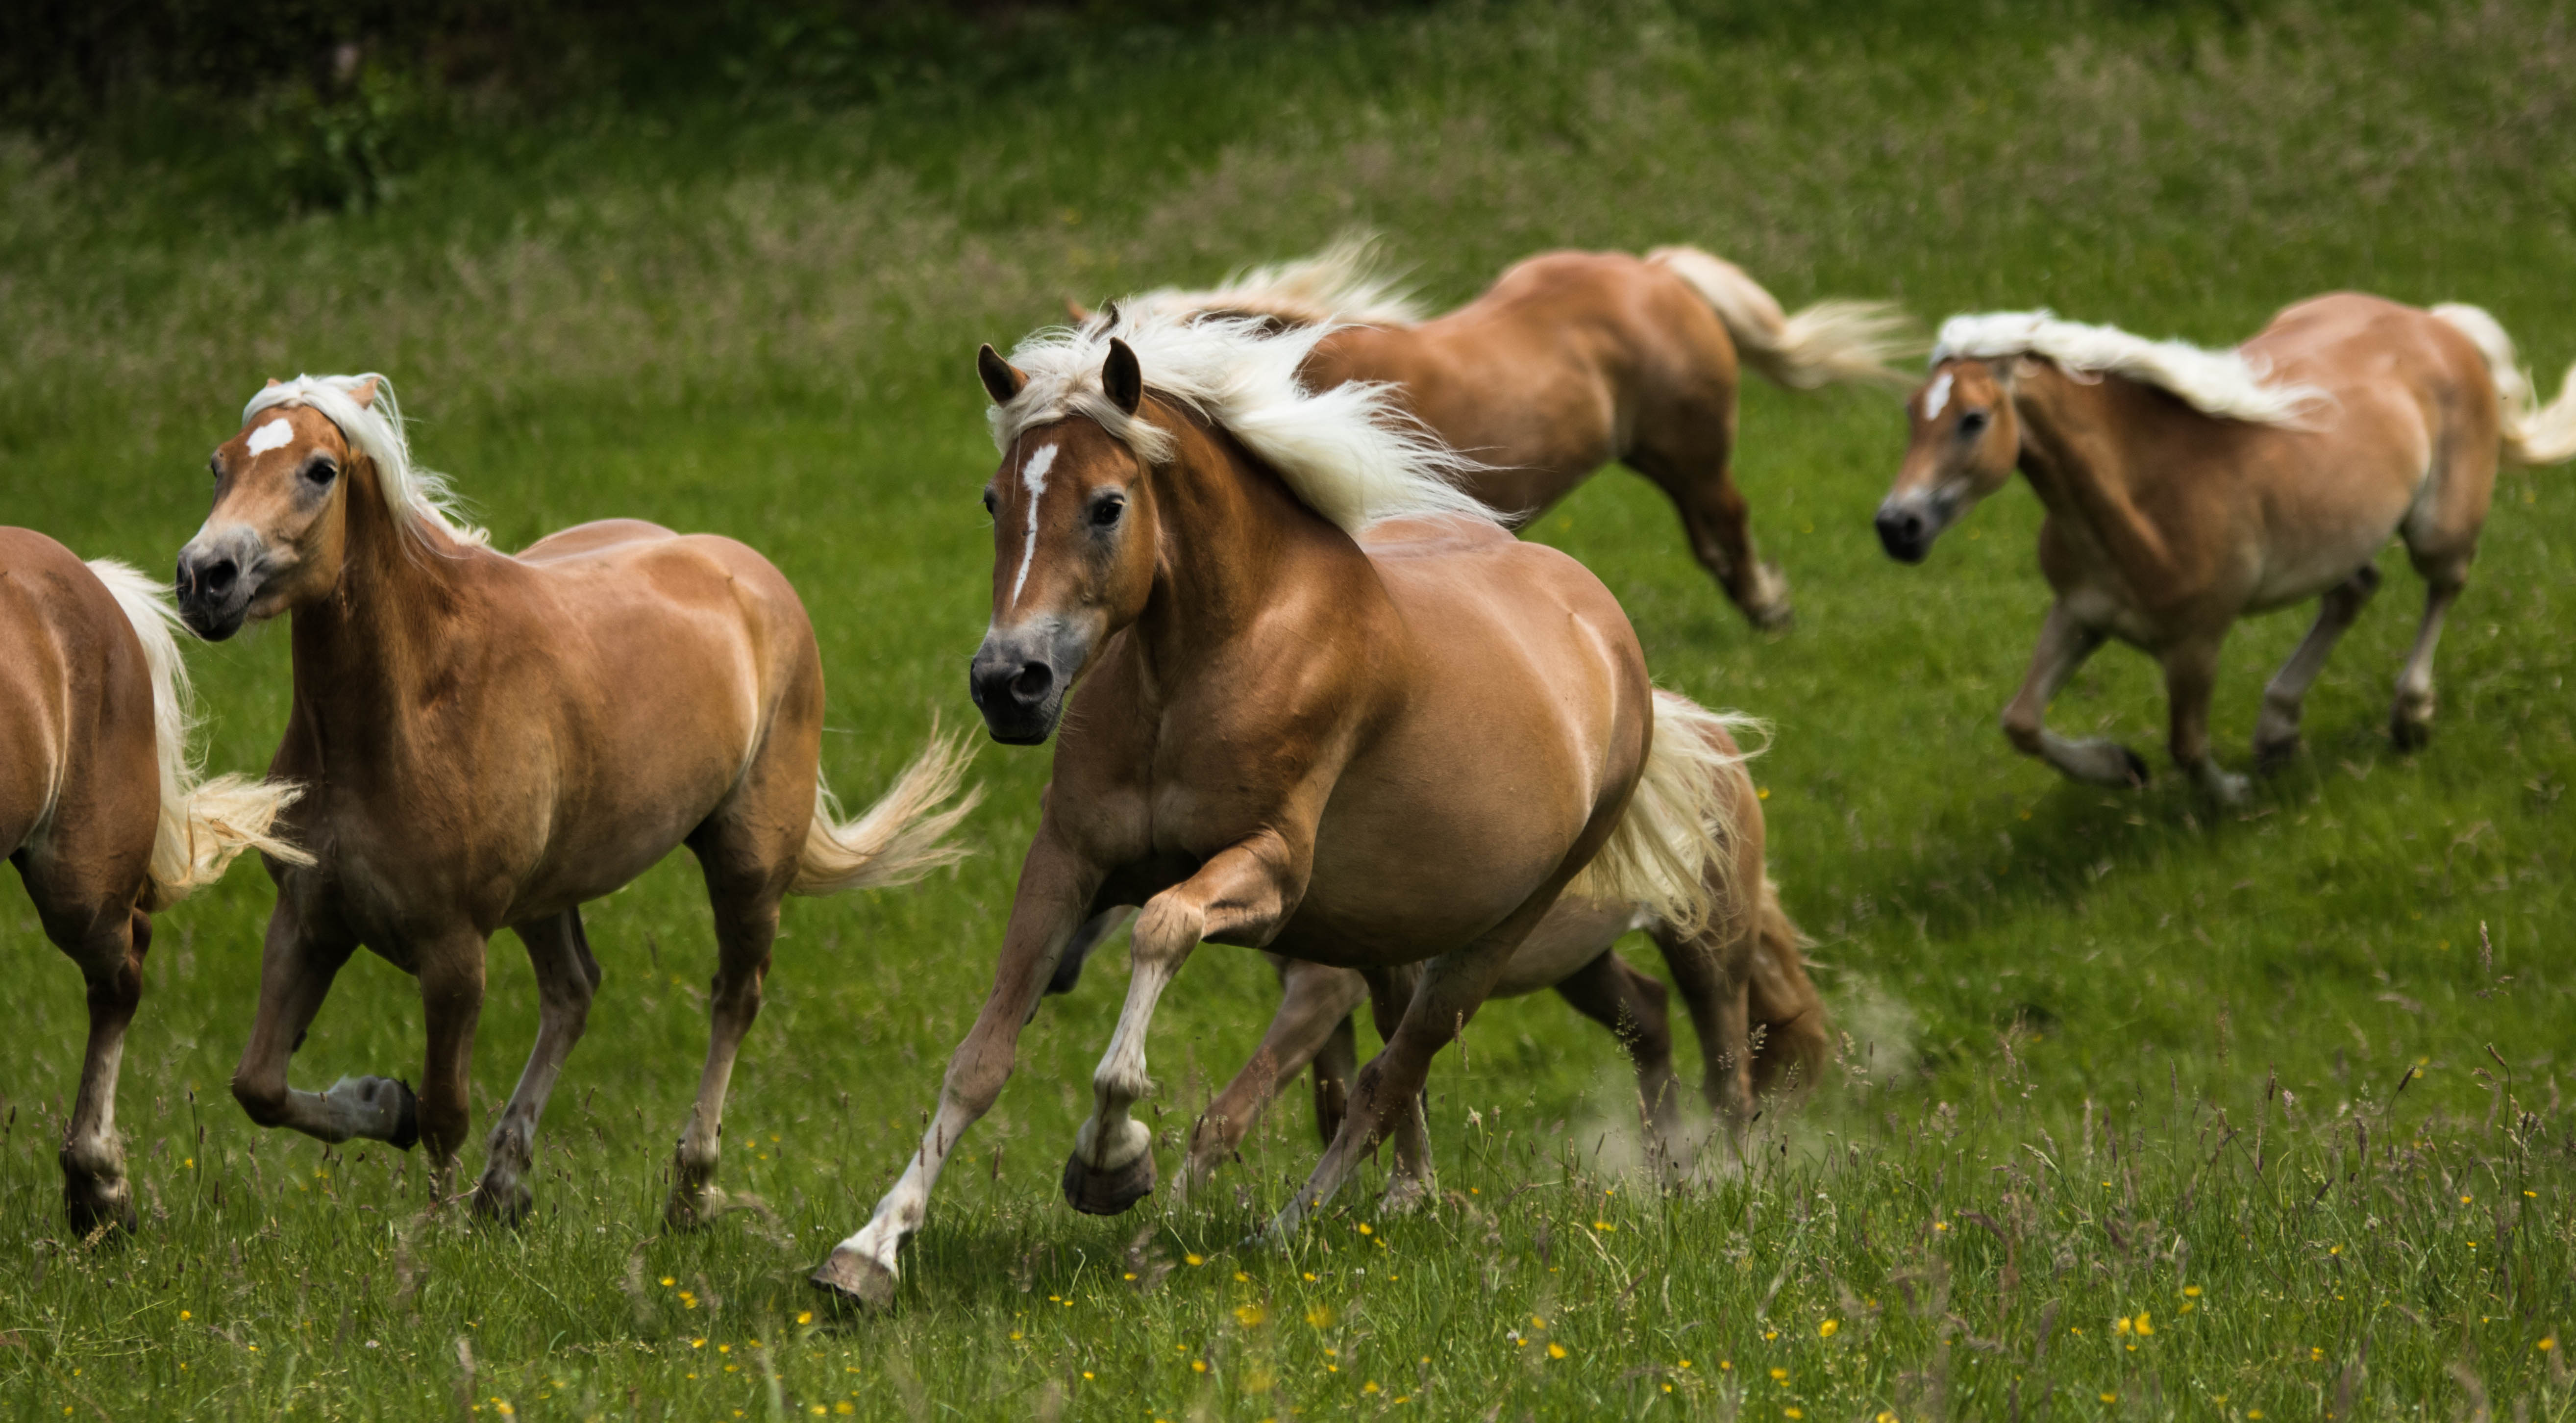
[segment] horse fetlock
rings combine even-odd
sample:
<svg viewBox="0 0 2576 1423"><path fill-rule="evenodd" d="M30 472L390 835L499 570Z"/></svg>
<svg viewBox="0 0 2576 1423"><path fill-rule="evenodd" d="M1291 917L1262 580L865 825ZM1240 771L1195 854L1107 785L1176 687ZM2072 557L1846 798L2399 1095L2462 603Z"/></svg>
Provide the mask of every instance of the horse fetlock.
<svg viewBox="0 0 2576 1423"><path fill-rule="evenodd" d="M1777 563L1767 561L1756 564L1749 586L1740 606L1749 623L1759 631L1782 631L1794 623L1795 613L1788 580Z"/></svg>

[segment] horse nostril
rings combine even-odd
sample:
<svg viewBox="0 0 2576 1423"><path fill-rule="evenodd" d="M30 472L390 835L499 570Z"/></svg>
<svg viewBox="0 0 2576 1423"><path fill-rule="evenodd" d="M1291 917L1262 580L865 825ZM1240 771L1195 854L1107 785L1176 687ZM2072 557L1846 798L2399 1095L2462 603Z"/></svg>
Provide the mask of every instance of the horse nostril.
<svg viewBox="0 0 2576 1423"><path fill-rule="evenodd" d="M208 596L221 597L230 590L237 578L238 570L236 563L230 559L219 559L201 566L198 572L199 589Z"/></svg>
<svg viewBox="0 0 2576 1423"><path fill-rule="evenodd" d="M1044 697L1052 686L1052 671L1045 663L1033 661L1025 664L1017 675L1010 681L1010 690L1015 698L1025 703L1038 701Z"/></svg>

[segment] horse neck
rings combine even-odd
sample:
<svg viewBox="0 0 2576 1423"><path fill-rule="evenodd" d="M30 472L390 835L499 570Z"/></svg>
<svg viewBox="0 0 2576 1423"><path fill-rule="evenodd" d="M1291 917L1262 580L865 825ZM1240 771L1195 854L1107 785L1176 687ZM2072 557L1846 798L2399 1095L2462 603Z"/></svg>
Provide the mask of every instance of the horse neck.
<svg viewBox="0 0 2576 1423"><path fill-rule="evenodd" d="M2167 561L2163 534L2138 507L2131 482L2133 432L2126 427L2112 397L2118 376L2080 383L2049 365L2019 375L2011 394L2021 433L2018 467L2052 517L2076 527L2100 545L2129 573L2148 576Z"/></svg>
<svg viewBox="0 0 2576 1423"><path fill-rule="evenodd" d="M1179 450L1158 477L1155 491L1161 554L1152 592L1137 623L1141 645L1153 662L1186 667L1215 647L1240 636L1280 602L1283 587L1334 576L1315 555L1328 544L1332 526L1294 497L1277 475L1260 466L1232 437L1190 419L1164 423L1179 436Z"/></svg>
<svg viewBox="0 0 2576 1423"><path fill-rule="evenodd" d="M459 590L460 560L475 553L433 525L415 522L416 533L406 529L381 497L372 463L361 461L343 491L345 528L341 577L332 595L291 615L295 696L325 741L387 742L401 739L400 728L454 650L448 627Z"/></svg>

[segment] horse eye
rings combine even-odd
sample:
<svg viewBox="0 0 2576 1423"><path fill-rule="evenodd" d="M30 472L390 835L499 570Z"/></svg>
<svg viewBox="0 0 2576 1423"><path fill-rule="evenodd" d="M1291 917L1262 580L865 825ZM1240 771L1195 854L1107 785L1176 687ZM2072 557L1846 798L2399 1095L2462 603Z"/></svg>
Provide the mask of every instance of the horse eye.
<svg viewBox="0 0 2576 1423"><path fill-rule="evenodd" d="M998 516L998 502L996 493L989 487L983 491L981 498L982 506L989 517Z"/></svg>
<svg viewBox="0 0 2576 1423"><path fill-rule="evenodd" d="M211 477L219 481L223 473L219 454L210 456L208 466Z"/></svg>
<svg viewBox="0 0 2576 1423"><path fill-rule="evenodd" d="M1121 496L1112 495L1099 500L1091 509L1090 518L1093 527L1104 529L1115 525L1124 513L1125 501Z"/></svg>
<svg viewBox="0 0 2576 1423"><path fill-rule="evenodd" d="M318 487L329 485L338 473L336 462L327 458L319 458L306 465L303 472L306 479Z"/></svg>
<svg viewBox="0 0 2576 1423"><path fill-rule="evenodd" d="M1983 411L1969 411L1961 416L1958 427L1961 436L1972 437L1982 434L1989 422L1989 415Z"/></svg>

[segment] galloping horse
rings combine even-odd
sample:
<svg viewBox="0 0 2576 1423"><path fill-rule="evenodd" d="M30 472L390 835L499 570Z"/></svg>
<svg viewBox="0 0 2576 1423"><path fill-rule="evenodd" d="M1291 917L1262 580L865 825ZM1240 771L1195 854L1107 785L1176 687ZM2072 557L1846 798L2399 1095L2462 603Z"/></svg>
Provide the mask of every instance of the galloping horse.
<svg viewBox="0 0 2576 1423"><path fill-rule="evenodd" d="M125 564L103 559L85 565L57 542L26 529L0 528L0 836L50 939L78 965L87 981L90 1027L80 1085L59 1158L71 1227L85 1235L106 1225L132 1226L134 1214L113 1112L124 1038L139 1002L154 913L217 878L236 855L254 846L288 861L303 856L268 833L293 789L229 776L200 781L189 746L194 708L169 609L159 587Z"/></svg>
<svg viewBox="0 0 2576 1423"><path fill-rule="evenodd" d="M2115 740L2067 740L2042 724L2050 698L2105 639L2115 636L2157 657L2166 675L2173 759L2219 802L2240 802L2248 784L2209 756L2207 714L2221 645L2237 618L2324 595L2316 624L2268 686L2253 745L2260 766L2295 753L2304 696L2328 655L2379 586L2373 556L2395 535L2428 585L2420 631L2397 682L2391 728L2400 747L2421 744L2434 711L2432 661L2445 613L2466 583L2500 456L2528 466L2576 458L2576 371L2555 402L2540 409L2502 328L2477 307L2415 308L2347 292L2291 305L2243 347L2223 353L2060 320L2044 312L1956 316L1942 327L1929 380L1910 398L1911 444L1875 524L1890 556L1919 563L1939 533L2020 469L2044 505L2040 567L2056 594L2025 682L2002 717L2013 744L2081 782L2119 786L2144 784L2146 763Z"/></svg>
<svg viewBox="0 0 2576 1423"><path fill-rule="evenodd" d="M1655 939L1698 1032L1703 1060L1703 1098L1733 1130L1741 1131L1761 1094L1809 1087L1831 1051L1821 1001L1806 975L1799 936L1765 874L1763 812L1733 735L1748 719L1707 711L1669 693L1659 693L1658 733L1698 736L1711 748L1707 769L1735 828L1723 854L1709 864L1710 915L1699 929L1661 921L1643 907L1563 897L1518 948L1488 998L1519 996L1550 988L1615 1035L1633 1060L1651 1161L1675 1176L1689 1167L1674 1078L1666 991L1659 981L1629 966L1611 948L1623 934L1642 929ZM1370 994L1367 978L1355 970L1272 957L1283 984L1283 1003L1251 1061L1216 1095L1194 1125L1181 1179L1186 1188L1202 1183L1237 1150L1267 1102L1312 1063L1318 1130L1328 1146L1339 1128L1357 1051L1349 1014ZM1400 1138L1396 1171L1428 1180L1428 1163L1410 1158L1411 1141ZM1393 1029L1403 1001L1373 1000L1381 1036Z"/></svg>
<svg viewBox="0 0 2576 1423"><path fill-rule="evenodd" d="M678 1146L668 1217L689 1225L710 1205L724 1098L739 1046L759 1008L782 896L899 884L959 857L942 839L975 798L950 806L967 753L936 738L874 809L845 824L817 771L825 687L805 608L777 569L741 543L621 519L577 526L507 557L453 517L441 479L413 465L390 387L371 375L275 382L248 403L241 432L215 452L213 512L177 561L181 603L193 628L221 640L251 618L292 616L293 710L271 774L307 788L286 822L317 863L269 865L280 890L266 936L259 1013L232 1087L253 1120L331 1140L424 1141L442 1185L467 1131L470 1052L483 995L487 938L507 925L528 949L544 1004L535 1048L491 1139L476 1210L510 1220L527 1211L537 1120L601 980L577 908L630 882L680 843L696 852L713 908L720 957L711 992L712 1038L697 1101ZM342 964L362 944L420 980L428 1053L421 1092L384 1077L344 1080L322 1094L289 1090L288 1063Z"/></svg>
<svg viewBox="0 0 2576 1423"><path fill-rule="evenodd" d="M1023 866L990 997L950 1064L937 1111L903 1177L815 1275L817 1284L875 1304L891 1301L899 1243L920 1226L939 1170L1008 1078L1016 1041L1066 946L1087 922L1137 904L1128 993L1064 1177L1067 1198L1086 1211L1122 1210L1154 1184L1150 1133L1128 1110L1149 1089L1143 1043L1159 995L1202 939L1363 970L1384 1002L1408 1004L1384 1051L1358 1075L1341 1132L1272 1231L1285 1232L1323 1203L1382 1136L1422 1131L1417 1100L1432 1056L1470 1017L1561 892L1646 906L1687 925L1706 919L1705 868L1728 832L1690 736L1656 734L1657 711L1633 629L1600 581L1562 553L1516 540L1450 481L1458 460L1365 384L1309 392L1297 376L1323 329L1145 315L1036 337L1007 362L987 348L979 359L1003 460L984 496L995 526L992 625L971 667L972 694L997 740L1036 745L1064 724L1038 830ZM1417 991L1394 993L1389 971L1429 960ZM1400 1177L1389 1204L1402 1206L1419 1186Z"/></svg>
<svg viewBox="0 0 2576 1423"><path fill-rule="evenodd" d="M1446 442L1478 460L1461 485L1493 508L1520 520L1539 516L1609 462L1620 461L1655 483L1674 502L1696 557L1756 627L1779 628L1793 616L1785 576L1756 554L1745 500L1732 481L1739 360L1793 390L1850 380L1905 384L1885 362L1918 347L1898 337L1903 318L1888 303L1829 300L1788 316L1770 293L1733 264L1693 247L1663 247L1645 254L1553 252L1514 264L1477 301L1430 318L1378 271L1370 242L1346 240L1313 259L1250 271L1208 291L1159 290L1120 301L1125 310L1255 316L1287 324L1332 326L1307 359L1301 375L1315 389L1353 381L1392 384L1398 400Z"/></svg>

